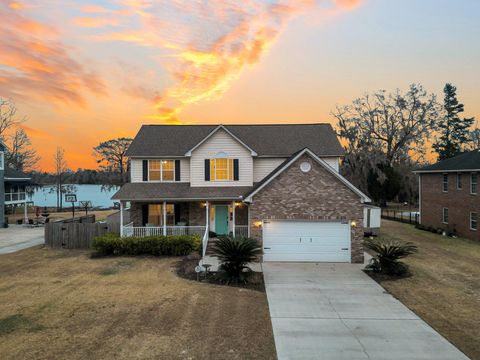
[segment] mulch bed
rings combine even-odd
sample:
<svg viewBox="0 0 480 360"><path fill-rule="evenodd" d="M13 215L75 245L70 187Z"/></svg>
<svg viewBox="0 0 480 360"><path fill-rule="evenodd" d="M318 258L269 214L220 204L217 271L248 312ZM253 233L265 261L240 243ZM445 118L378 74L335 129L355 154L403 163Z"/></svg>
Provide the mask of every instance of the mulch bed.
<svg viewBox="0 0 480 360"><path fill-rule="evenodd" d="M199 274L195 272L195 268L198 264L200 259L200 255L189 255L182 258L176 265L176 272L179 277L200 282L234 287L244 288L258 291L265 292L265 287L263 273L259 272L253 272L247 283L228 284L216 277L216 272L210 271L206 279L203 273Z"/></svg>

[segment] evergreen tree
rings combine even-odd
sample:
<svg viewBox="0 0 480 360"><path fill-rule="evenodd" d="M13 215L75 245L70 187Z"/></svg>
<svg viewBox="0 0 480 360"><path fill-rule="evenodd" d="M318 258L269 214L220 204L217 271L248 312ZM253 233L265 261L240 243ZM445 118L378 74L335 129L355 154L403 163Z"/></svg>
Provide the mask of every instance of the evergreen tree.
<svg viewBox="0 0 480 360"><path fill-rule="evenodd" d="M438 159L443 160L458 155L462 149L462 145L468 141L469 129L472 125L474 121L474 118L460 118L459 114L464 112L464 105L458 102L456 92L456 87L449 83L447 83L444 88L444 116L440 120L438 124L440 134L435 144L433 144L433 148L438 154Z"/></svg>

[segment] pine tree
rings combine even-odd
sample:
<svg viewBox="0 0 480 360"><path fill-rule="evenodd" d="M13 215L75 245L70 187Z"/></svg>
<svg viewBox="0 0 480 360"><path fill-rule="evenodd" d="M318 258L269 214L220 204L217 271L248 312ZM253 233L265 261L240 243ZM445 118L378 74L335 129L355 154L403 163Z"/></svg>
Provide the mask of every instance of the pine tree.
<svg viewBox="0 0 480 360"><path fill-rule="evenodd" d="M474 118L460 118L459 114L464 112L464 105L458 102L456 92L456 87L449 83L447 83L444 88L444 117L439 121L438 126L440 130L440 135L437 139L436 143L431 147L438 153L438 159L443 160L458 155L462 149L462 145L468 141L469 129L472 125L474 121Z"/></svg>

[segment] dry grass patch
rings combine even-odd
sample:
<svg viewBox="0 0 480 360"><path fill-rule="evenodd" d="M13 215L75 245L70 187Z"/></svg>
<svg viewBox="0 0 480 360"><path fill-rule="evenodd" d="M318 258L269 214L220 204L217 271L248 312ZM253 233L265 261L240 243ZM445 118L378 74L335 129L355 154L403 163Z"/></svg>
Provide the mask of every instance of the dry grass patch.
<svg viewBox="0 0 480 360"><path fill-rule="evenodd" d="M454 344L472 359L480 359L480 243L463 239L454 239L416 229L411 225L386 220L382 220L382 235L387 238L414 242L418 247L418 253L402 260L410 266L412 277L396 280L380 280L381 285Z"/></svg>
<svg viewBox="0 0 480 360"><path fill-rule="evenodd" d="M3 359L163 359L243 359L248 358L275 359L275 351L266 295L258 291L199 283L179 278L175 273L175 265L179 258L127 257L93 259L84 251L33 248L16 253L0 256L0 343L0 353Z"/></svg>

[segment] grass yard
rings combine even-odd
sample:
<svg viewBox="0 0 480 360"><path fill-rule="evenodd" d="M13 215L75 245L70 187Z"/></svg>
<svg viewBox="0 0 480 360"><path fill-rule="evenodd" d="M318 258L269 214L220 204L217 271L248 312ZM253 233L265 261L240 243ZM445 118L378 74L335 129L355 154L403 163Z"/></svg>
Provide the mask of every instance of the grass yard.
<svg viewBox="0 0 480 360"><path fill-rule="evenodd" d="M414 226L386 220L382 220L382 227L381 232L384 237L414 242L418 247L418 253L406 259L405 263L409 264L413 275L412 277L394 281L390 280L381 281L381 285L454 344L472 359L480 359L480 243L463 239L455 239L415 229Z"/></svg>
<svg viewBox="0 0 480 360"><path fill-rule="evenodd" d="M36 248L0 256L0 355L2 359L236 359L274 359L276 356L266 294L259 291L200 283L179 278L175 273L176 258L131 257L91 259L87 251L58 250Z"/></svg>

